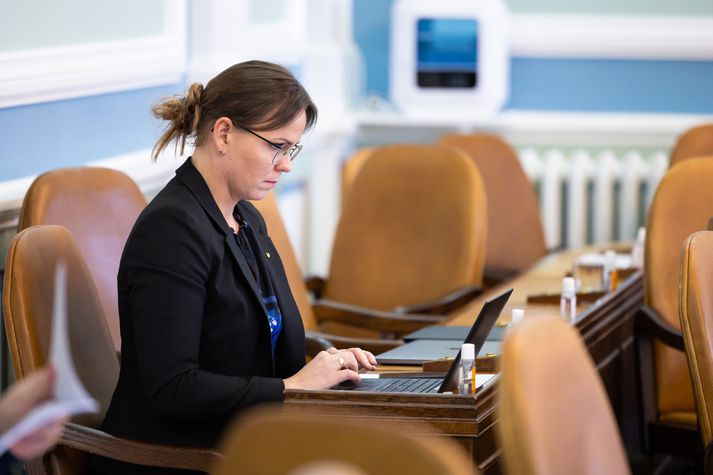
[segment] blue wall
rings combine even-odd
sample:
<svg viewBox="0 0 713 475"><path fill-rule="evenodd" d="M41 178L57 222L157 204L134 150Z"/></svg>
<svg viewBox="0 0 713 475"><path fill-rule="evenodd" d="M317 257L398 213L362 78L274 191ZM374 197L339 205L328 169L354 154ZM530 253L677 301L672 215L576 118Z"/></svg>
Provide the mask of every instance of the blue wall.
<svg viewBox="0 0 713 475"><path fill-rule="evenodd" d="M185 83L172 85L31 105L0 109L0 181L36 174L61 166L71 166L152 147L159 135L162 126L151 114L150 108L155 102L164 97L185 92Z"/></svg>
<svg viewBox="0 0 713 475"><path fill-rule="evenodd" d="M679 61L595 60L567 59L515 58L511 62L511 84L510 99L505 108L540 110L659 112L666 113L713 113L713 62ZM356 41L364 54L367 71L367 91L388 98L389 80L389 38L392 0L356 0L354 4L354 33Z"/></svg>

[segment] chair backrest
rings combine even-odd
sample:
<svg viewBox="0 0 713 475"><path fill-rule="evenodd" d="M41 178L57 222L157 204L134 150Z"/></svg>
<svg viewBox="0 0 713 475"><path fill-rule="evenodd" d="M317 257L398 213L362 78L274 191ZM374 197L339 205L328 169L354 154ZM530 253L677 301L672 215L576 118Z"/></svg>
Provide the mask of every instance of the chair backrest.
<svg viewBox="0 0 713 475"><path fill-rule="evenodd" d="M704 124L688 130L679 137L672 152L670 160L670 167L686 159L713 155L713 124Z"/></svg>
<svg viewBox="0 0 713 475"><path fill-rule="evenodd" d="M438 146L416 145L396 145L377 149L362 166L351 187L336 230L328 279L323 295L327 299L383 310L437 298L466 285L479 285L482 281L483 263L487 230L487 205L481 177L472 161L460 151Z"/></svg>
<svg viewBox="0 0 713 475"><path fill-rule="evenodd" d="M678 291L682 250L685 239L694 232L705 229L713 211L713 157L684 161L669 170L660 183L648 212L645 248L644 296L646 305L654 309L673 327L680 328L678 309ZM686 422L689 414L692 423L695 423L695 408L685 354L656 341L654 350L657 408L660 418L684 418L681 422Z"/></svg>
<svg viewBox="0 0 713 475"><path fill-rule="evenodd" d="M690 236L686 241L682 258L679 295L681 327L687 354L687 358L697 409L698 423L705 447L713 440L713 231L700 231Z"/></svg>
<svg viewBox="0 0 713 475"><path fill-rule="evenodd" d="M90 273L72 236L66 228L54 225L45 225L28 228L18 233L10 244L4 280L3 310L5 327L16 378L21 379L26 375L46 364L51 336L53 295L55 268L58 261L63 259L67 268L67 300L69 337L74 361L79 376L90 394L98 400L101 409L99 413L80 416L73 421L96 428L100 426L110 402L119 372L119 365L99 299Z"/></svg>
<svg viewBox="0 0 713 475"><path fill-rule="evenodd" d="M347 200L349 192L354 181L358 175L367 159L372 155L376 148L367 147L359 149L353 154L349 158L343 165L342 172L341 202L342 210Z"/></svg>
<svg viewBox="0 0 713 475"><path fill-rule="evenodd" d="M108 323L116 351L120 351L120 338L117 287L117 277L121 255L127 238L138 216L146 205L146 199L132 179L121 171L96 167L78 167L53 170L37 177L26 194L20 214L19 230L42 224L55 224L67 227L74 237L94 280Z"/></svg>
<svg viewBox="0 0 713 475"><path fill-rule="evenodd" d="M530 267L547 253L537 196L533 186L525 173L515 152L510 145L497 136L488 134L449 134L440 138L439 143L457 148L465 152L476 164L482 176L486 192L488 205L488 232L485 262L485 269L506 272L520 272Z"/></svg>
<svg viewBox="0 0 713 475"><path fill-rule="evenodd" d="M319 329L309 300L309 296L302 272L282 219L274 193L269 193L264 199L252 202L264 218L267 226L269 235L280 256L294 298L300 312L305 329L315 331Z"/></svg>
<svg viewBox="0 0 713 475"><path fill-rule="evenodd" d="M472 475L477 472L463 450L454 442L443 438L419 436L414 430L352 420L318 417L313 414L287 414L274 409L257 411L237 420L227 432L220 448L226 458L211 473L215 475L226 475L238 473L258 473L266 475L281 475L302 473L359 474L369 475L405 473L413 475L439 474L444 475ZM332 471L307 471L308 465L316 470L319 463L332 462Z"/></svg>
<svg viewBox="0 0 713 475"><path fill-rule="evenodd" d="M500 414L500 439L503 450L507 472L514 475L629 474L628 464L616 423L605 390L594 365L575 328L560 319L529 319L513 328L504 342L501 361Z"/></svg>

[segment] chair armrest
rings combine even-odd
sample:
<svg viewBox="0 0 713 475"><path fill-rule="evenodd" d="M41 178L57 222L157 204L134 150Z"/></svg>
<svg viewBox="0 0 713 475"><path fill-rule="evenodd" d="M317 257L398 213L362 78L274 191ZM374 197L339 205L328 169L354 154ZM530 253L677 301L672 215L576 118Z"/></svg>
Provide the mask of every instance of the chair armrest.
<svg viewBox="0 0 713 475"><path fill-rule="evenodd" d="M321 346L312 346L312 352L308 345L307 355L313 357L319 352L333 346L340 349L347 348L357 347L370 352L377 354L393 349L404 344L404 341L399 339L376 339L353 337L338 335L313 332L306 332L317 341L326 342L329 346L325 347Z"/></svg>
<svg viewBox="0 0 713 475"><path fill-rule="evenodd" d="M411 332L426 326L442 322L445 318L441 316L414 314L404 314L367 309L362 307L322 299L314 302L313 309L316 318L319 323L328 321L340 323L362 328L366 328L384 333L402 334Z"/></svg>
<svg viewBox="0 0 713 475"><path fill-rule="evenodd" d="M483 275L483 288L489 288L499 284L507 280L514 278L518 273L518 271L513 269L500 268L490 267L485 267Z"/></svg>
<svg viewBox="0 0 713 475"><path fill-rule="evenodd" d="M223 458L221 454L211 449L151 444L112 436L104 432L88 427L73 423L66 423L59 444L70 448L124 462L157 467L204 471L209 472L216 463Z"/></svg>
<svg viewBox="0 0 713 475"><path fill-rule="evenodd" d="M671 347L675 348L681 351L685 351L684 341L681 331L667 323L657 311L650 307L642 305L637 312L635 325L637 330L646 332L652 337Z"/></svg>
<svg viewBox="0 0 713 475"><path fill-rule="evenodd" d="M327 338L327 335L316 332L310 331L305 331L305 335L306 355L312 357L316 356L316 354L322 351L334 346L330 338Z"/></svg>
<svg viewBox="0 0 713 475"><path fill-rule="evenodd" d="M405 306L400 306L394 309L395 313L412 314L445 315L456 310L477 297L482 294L483 290L480 286L465 286L436 299L431 301L413 305Z"/></svg>
<svg viewBox="0 0 713 475"><path fill-rule="evenodd" d="M305 285L308 291L313 295L315 299L321 298L326 281L322 277L316 276L308 276L304 278Z"/></svg>

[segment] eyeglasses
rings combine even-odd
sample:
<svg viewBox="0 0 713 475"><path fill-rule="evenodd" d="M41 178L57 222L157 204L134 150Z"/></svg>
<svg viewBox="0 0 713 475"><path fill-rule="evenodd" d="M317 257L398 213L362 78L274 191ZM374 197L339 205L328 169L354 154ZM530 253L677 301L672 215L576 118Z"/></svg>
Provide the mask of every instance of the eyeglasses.
<svg viewBox="0 0 713 475"><path fill-rule="evenodd" d="M287 145L279 145L265 138L251 130L238 124L233 124L237 127L251 134L269 144L275 150L275 154L272 159L272 164L275 165L281 160L288 156L290 161L293 161L301 151L304 145L298 143L293 145L285 144Z"/></svg>

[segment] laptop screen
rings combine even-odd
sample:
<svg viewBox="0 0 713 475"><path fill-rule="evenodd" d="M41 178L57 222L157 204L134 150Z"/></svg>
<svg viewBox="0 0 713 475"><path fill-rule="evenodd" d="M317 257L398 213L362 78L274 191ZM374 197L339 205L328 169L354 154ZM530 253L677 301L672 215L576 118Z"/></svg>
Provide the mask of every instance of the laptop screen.
<svg viewBox="0 0 713 475"><path fill-rule="evenodd" d="M514 290L511 288L498 296L488 300L484 304L482 309L472 326L464 342L474 344L475 348L475 355L479 353L487 338L489 333L495 324L505 305ZM438 391L440 393L456 390L458 382L458 373L461 351L459 350L450 367Z"/></svg>

